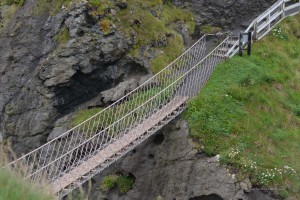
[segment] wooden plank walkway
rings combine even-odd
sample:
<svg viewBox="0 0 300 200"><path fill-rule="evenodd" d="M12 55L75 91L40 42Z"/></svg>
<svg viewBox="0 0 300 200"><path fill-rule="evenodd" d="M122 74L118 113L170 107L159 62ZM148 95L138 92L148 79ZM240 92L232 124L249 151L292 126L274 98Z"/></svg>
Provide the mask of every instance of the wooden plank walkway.
<svg viewBox="0 0 300 200"><path fill-rule="evenodd" d="M144 121L136 127L125 134L119 139L100 151L95 155L80 165L58 179L51 184L53 193L57 193L65 188L91 171L119 152L124 148L128 146L137 139L150 129L169 115L179 107L187 101L188 97L176 96L165 106L157 112Z"/></svg>

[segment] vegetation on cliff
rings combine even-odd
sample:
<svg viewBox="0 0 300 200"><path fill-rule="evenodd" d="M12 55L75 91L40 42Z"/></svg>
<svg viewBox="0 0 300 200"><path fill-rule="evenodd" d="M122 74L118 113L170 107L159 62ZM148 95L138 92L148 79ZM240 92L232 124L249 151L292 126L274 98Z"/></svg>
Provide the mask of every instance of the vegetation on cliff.
<svg viewBox="0 0 300 200"><path fill-rule="evenodd" d="M218 65L207 85L203 88L198 96L190 102L186 116L189 122L191 131L191 137L198 141L199 146L204 144L205 152L209 155L221 154L221 161L233 169L240 169L236 177L240 179L249 175L254 185L276 189L281 197L286 198L289 193L292 199L300 199L300 165L299 161L300 153L300 97L299 93L300 85L300 15L288 18L274 29L267 37L253 46L253 55L241 57L237 56Z"/></svg>
<svg viewBox="0 0 300 200"><path fill-rule="evenodd" d="M176 7L168 1L158 0L153 1L149 0L144 1L142 0L118 0L114 1L110 0L88 0L88 2L91 7L91 14L99 21L98 23L100 28L105 34L109 34L114 27L121 31L126 37L130 38L134 36L134 44L130 54L135 57L141 56L143 54L149 54L149 51L141 52L141 48L147 46L152 49L155 55L149 55L153 58L151 62L151 67L153 72L157 72L168 64L180 54L184 48L183 38L178 32L178 23L182 23L186 25L189 33L193 33L195 25L192 14L189 12ZM71 2L79 2L82 0L55 0L51 1L45 0L38 0L33 10L33 13L38 15L47 13L48 12L53 16L63 8L67 8ZM6 0L1 3L1 5L14 5L23 6L26 0ZM62 36L67 36L66 31L63 31L55 38L59 43ZM63 43L66 42L67 37L63 37Z"/></svg>
<svg viewBox="0 0 300 200"><path fill-rule="evenodd" d="M150 64L153 72L157 72L179 56L184 48L183 36L178 33L178 24L181 23L185 25L189 33L193 33L195 26L193 15L189 12L176 7L168 1L164 2L163 0L126 0L118 0L114 1L110 0L87 0L91 8L90 13L98 22L100 28L104 34L109 35L113 29L119 29L128 39L134 37L134 43L130 53L134 57L145 56L149 56L153 58ZM42 0L38 0L34 10L36 14L41 14L48 12L53 15L57 13L62 7L68 7L69 3L76 0L58 0L52 1ZM147 55L150 51L141 52L141 47L148 47L154 52L156 52L155 55Z"/></svg>
<svg viewBox="0 0 300 200"><path fill-rule="evenodd" d="M23 6L25 2L25 0L4 0L2 1L1 1L0 5L11 5L15 4L21 6Z"/></svg>
<svg viewBox="0 0 300 200"><path fill-rule="evenodd" d="M135 178L132 176L131 175L125 176L121 174L113 174L115 175L111 175L104 177L100 188L105 191L109 190L117 186L119 189L121 193L125 193L132 189L133 185L135 181Z"/></svg>
<svg viewBox="0 0 300 200"><path fill-rule="evenodd" d="M52 15L54 15L58 13L62 8L67 8L70 4L72 2L78 2L82 0L50 0L52 1L46 0L37 0L36 7L35 5L34 12L36 14L44 14L48 12Z"/></svg>
<svg viewBox="0 0 300 200"><path fill-rule="evenodd" d="M111 29L115 26L128 38L134 37L134 45L129 55L136 57L149 53L149 51L141 52L141 47L147 47L158 53L152 57L155 57L151 62L151 67L153 72L157 72L163 68L179 55L180 55L184 47L183 38L176 30L176 26L178 23L182 23L186 25L189 33L193 33L195 25L192 14L188 11L177 8L169 2L164 2L161 0L140 0L116 1L104 0L100 1L96 0L90 0L89 2L92 8L92 12L91 13L94 17L99 19L99 25L103 32L109 34ZM147 55L143 55L141 56L149 56Z"/></svg>

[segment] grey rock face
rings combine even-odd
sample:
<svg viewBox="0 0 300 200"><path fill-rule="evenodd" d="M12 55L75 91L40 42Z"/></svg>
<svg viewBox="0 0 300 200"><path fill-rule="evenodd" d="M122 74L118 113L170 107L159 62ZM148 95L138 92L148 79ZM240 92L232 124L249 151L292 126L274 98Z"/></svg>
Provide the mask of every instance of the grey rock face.
<svg viewBox="0 0 300 200"><path fill-rule="evenodd" d="M250 194L246 194L240 187L237 187L238 183L235 177L229 174L225 167L221 166L218 161L218 156L211 158L206 157L202 152L198 152L195 148L193 142L188 135L188 126L186 122L182 120L174 120L161 131L134 150L113 166L108 173L119 172L125 174L131 174L136 178L132 189L125 194L122 194L116 189L100 194L98 189L92 190L92 199L127 200L148 200L163 199L167 200L172 199L188 200L197 199L206 199L229 200L248 199L249 195L254 195L253 193L259 193L261 199L273 199L267 195L258 191L250 191ZM95 187L99 187L103 175L94 178ZM242 182L248 184L247 180Z"/></svg>
<svg viewBox="0 0 300 200"><path fill-rule="evenodd" d="M182 0L172 0L171 2L178 6L189 10L193 12L195 16L195 20L198 25L207 24L222 27L226 29L232 29L240 26L244 22L254 18L263 11L271 5L275 1L261 0L254 0L250 1L242 0L235 1L229 0L188 0L190 1Z"/></svg>
<svg viewBox="0 0 300 200"><path fill-rule="evenodd" d="M1 29L0 46L0 126L3 131L4 137L9 138L9 142L13 144L13 149L19 152L24 152L28 150L28 147L32 148L37 147L42 143L45 138L41 135L41 131L49 129L49 123L55 115L56 111L52 109L49 101L39 93L43 90L37 86L42 85L40 80L35 78L37 67L40 60L46 54L53 48L55 44L46 39L48 33L44 28L48 17L44 16L32 17L32 8L35 2L33 0L29 0L22 8L17 11L5 29ZM60 24L63 14L57 17L56 23ZM54 27L53 34L56 31Z"/></svg>
<svg viewBox="0 0 300 200"><path fill-rule="evenodd" d="M44 78L45 76L46 81L45 79L44 85L48 87L55 86L70 81L71 77L77 72L72 68L74 67L79 63L75 57L67 57L69 58L64 58L60 59L59 63L54 63L51 69L45 69L42 73L44 72L44 77L41 74L40 78ZM44 71L49 71L48 73Z"/></svg>

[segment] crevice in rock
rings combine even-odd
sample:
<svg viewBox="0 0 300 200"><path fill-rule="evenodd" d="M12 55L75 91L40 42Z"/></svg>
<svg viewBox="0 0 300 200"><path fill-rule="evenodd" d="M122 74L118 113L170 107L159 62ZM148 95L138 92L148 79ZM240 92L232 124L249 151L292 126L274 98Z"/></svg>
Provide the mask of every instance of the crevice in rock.
<svg viewBox="0 0 300 200"><path fill-rule="evenodd" d="M138 63L134 61L130 61L124 66L127 70L127 74L126 72L128 78L137 77L141 77L147 75L149 73L145 68L145 67Z"/></svg>
<svg viewBox="0 0 300 200"><path fill-rule="evenodd" d="M209 195L203 195L190 198L189 200L224 200L223 198L216 194L211 194Z"/></svg>
<svg viewBox="0 0 300 200"><path fill-rule="evenodd" d="M153 154L149 154L148 157L150 159L154 159L154 155Z"/></svg>
<svg viewBox="0 0 300 200"><path fill-rule="evenodd" d="M86 12L85 15L85 19L88 25L90 25L90 27L89 28L96 24L98 22L94 19L96 18L91 17L93 16L91 15L90 14Z"/></svg>
<svg viewBox="0 0 300 200"><path fill-rule="evenodd" d="M115 82L120 80L114 80L105 75L105 67L100 69L95 70L90 74L84 74L80 72L76 73L70 82L65 87L58 86L54 88L55 98L54 107L57 108L60 113L65 114L69 113L72 110L79 104L87 101L97 96L100 92L108 89L112 87L115 83Z"/></svg>
<svg viewBox="0 0 300 200"><path fill-rule="evenodd" d="M83 37L85 33L84 30L79 30L77 33L78 38L79 37Z"/></svg>
<svg viewBox="0 0 300 200"><path fill-rule="evenodd" d="M153 142L155 145L159 145L163 143L164 139L164 137L163 133L160 132L156 134L153 140Z"/></svg>

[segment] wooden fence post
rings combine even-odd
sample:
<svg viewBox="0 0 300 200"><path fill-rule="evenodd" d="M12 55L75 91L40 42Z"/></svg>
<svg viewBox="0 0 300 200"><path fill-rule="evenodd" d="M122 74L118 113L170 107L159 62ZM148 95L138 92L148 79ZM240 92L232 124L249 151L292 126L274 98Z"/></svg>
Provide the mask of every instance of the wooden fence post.
<svg viewBox="0 0 300 200"><path fill-rule="evenodd" d="M283 0L281 8L282 10L282 18L286 17L285 16L285 0Z"/></svg>
<svg viewBox="0 0 300 200"><path fill-rule="evenodd" d="M253 34L253 39L256 43L258 37L257 36L257 20L255 20L254 24L253 27L254 25Z"/></svg>
<svg viewBox="0 0 300 200"><path fill-rule="evenodd" d="M270 12L267 17L268 26L268 30L270 30L271 26L270 17L271 19Z"/></svg>

